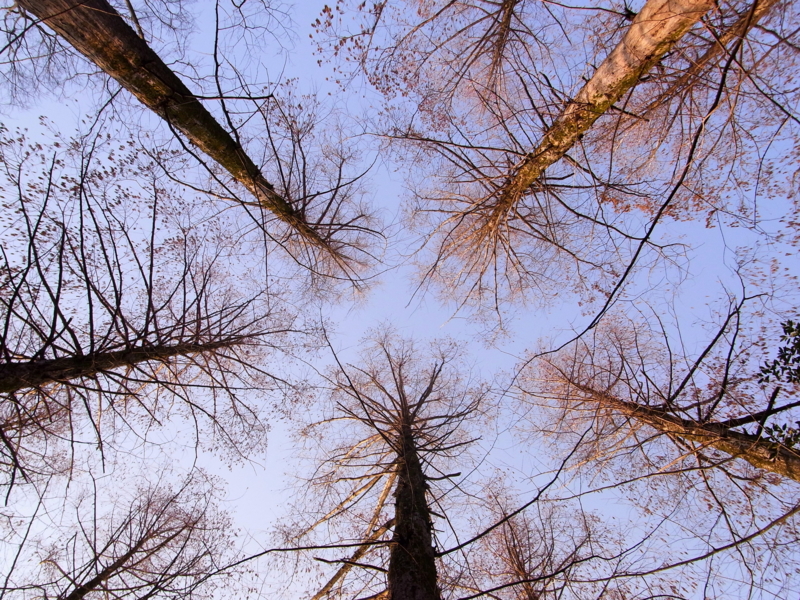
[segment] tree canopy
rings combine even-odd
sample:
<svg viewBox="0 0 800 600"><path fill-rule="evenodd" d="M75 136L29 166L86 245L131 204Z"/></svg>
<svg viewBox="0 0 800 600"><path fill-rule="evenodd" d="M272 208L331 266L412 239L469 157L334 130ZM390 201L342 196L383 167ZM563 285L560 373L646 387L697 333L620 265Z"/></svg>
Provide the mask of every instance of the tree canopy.
<svg viewBox="0 0 800 600"><path fill-rule="evenodd" d="M797 279L800 20L796 4L783 0L588 0L343 0L314 3L159 0L21 0L4 8L0 68L0 468L3 599L182 599L223 596L366 600L787 598L797 596L800 528L800 334ZM273 491L279 470L292 476L281 492Z"/></svg>

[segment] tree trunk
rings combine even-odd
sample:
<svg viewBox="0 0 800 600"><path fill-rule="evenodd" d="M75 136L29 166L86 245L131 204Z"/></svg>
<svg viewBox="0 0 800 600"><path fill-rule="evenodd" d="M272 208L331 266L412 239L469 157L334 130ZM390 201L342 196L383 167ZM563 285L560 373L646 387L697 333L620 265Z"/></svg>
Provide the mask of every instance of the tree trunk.
<svg viewBox="0 0 800 600"><path fill-rule="evenodd" d="M686 71L678 80L671 84L667 90L663 92L646 108L645 112L652 110L670 99L683 89L693 84L696 79L700 76L711 61L724 51L728 50L727 46L736 40L744 37L750 29L767 16L782 0L756 0L746 12L698 59Z"/></svg>
<svg viewBox="0 0 800 600"><path fill-rule="evenodd" d="M326 245L320 237L262 175L259 169L232 137L212 116L179 78L126 22L106 0L19 0L18 5L45 23L90 61L118 82L148 107L181 132L195 145L224 168L253 194L261 205L293 228L306 239L321 246Z"/></svg>
<svg viewBox="0 0 800 600"><path fill-rule="evenodd" d="M128 550L128 551L115 561L103 569L94 577L85 583L77 585L70 593L60 596L59 600L81 600L88 594L95 590L111 577L118 573L124 567L128 560L136 554L148 539L144 537Z"/></svg>
<svg viewBox="0 0 800 600"><path fill-rule="evenodd" d="M606 111L637 83L713 5L712 0L648 0L621 41L612 51L574 99L570 101L534 150L528 154L504 187L492 215L492 222L496 225L501 222L527 189L543 175L546 168L558 161Z"/></svg>
<svg viewBox="0 0 800 600"><path fill-rule="evenodd" d="M333 588L357 563L371 548L371 543L376 541L388 531L395 523L395 519L391 519L378 529L377 529L364 539L365 544L361 546L353 553L349 559L334 575L310 600L321 600L326 597Z"/></svg>
<svg viewBox="0 0 800 600"><path fill-rule="evenodd" d="M395 525L390 553L388 573L388 600L442 600L438 588L434 549L432 543L432 522L426 498L427 486L411 429L408 425L403 427L402 438L398 442L401 446L402 456L398 456L398 482L396 493Z"/></svg>
<svg viewBox="0 0 800 600"><path fill-rule="evenodd" d="M719 423L700 423L679 417L665 410L641 405L619 399L584 386L576 385L578 389L590 395L591 399L601 405L635 420L646 424L660 432L724 452L732 456L746 461L754 466L800 482L800 455L797 451L778 443L766 440L761 437L732 430L729 426Z"/></svg>
<svg viewBox="0 0 800 600"><path fill-rule="evenodd" d="M162 361L175 356L201 353L232 345L231 341L200 344L177 344L170 346L139 347L125 350L26 362L0 364L0 393L11 393L24 389L36 388L45 385L94 375L101 372L125 366L130 366L147 361Z"/></svg>

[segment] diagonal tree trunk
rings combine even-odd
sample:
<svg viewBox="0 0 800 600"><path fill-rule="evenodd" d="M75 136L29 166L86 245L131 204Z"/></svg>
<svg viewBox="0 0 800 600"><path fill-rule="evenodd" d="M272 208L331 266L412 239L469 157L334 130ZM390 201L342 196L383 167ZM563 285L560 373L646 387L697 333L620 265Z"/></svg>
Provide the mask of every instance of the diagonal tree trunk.
<svg viewBox="0 0 800 600"><path fill-rule="evenodd" d="M682 89L692 84L702 74L709 63L722 53L728 50L728 45L735 41L744 37L749 30L771 13L774 8L780 4L781 0L755 0L749 9L728 29L716 41L700 58L693 62L692 66L663 92L645 110L651 110L672 98Z"/></svg>
<svg viewBox="0 0 800 600"><path fill-rule="evenodd" d="M491 213L491 225L498 226L527 189L539 179L548 167L558 161L606 111L637 83L713 5L712 0L648 0L633 21L624 37L597 69L595 73L558 117L535 149L528 154L500 192L498 201Z"/></svg>
<svg viewBox="0 0 800 600"><path fill-rule="evenodd" d="M398 483L396 491L395 526L390 553L388 573L388 600L441 600L438 588L434 549L432 543L432 521L426 498L427 485L417 450L410 422L414 418L409 415L407 422L403 424L401 435L397 441L400 451L398 458Z"/></svg>
<svg viewBox="0 0 800 600"><path fill-rule="evenodd" d="M87 595L93 592L105 582L124 568L126 564L141 548L147 540L146 536L140 540L125 553L115 561L104 568L94 577L84 583L78 585L69 593L60 597L59 600L81 600Z"/></svg>
<svg viewBox="0 0 800 600"><path fill-rule="evenodd" d="M351 556L348 562L345 562L342 566L328 581L310 600L321 600L326 597L336 584L344 578L344 577L372 547L371 543L379 540L395 523L394 517L364 539L365 544L359 547Z"/></svg>
<svg viewBox="0 0 800 600"><path fill-rule="evenodd" d="M163 361L171 357L208 352L232 345L236 342L229 341L193 344L184 343L167 346L157 346L137 347L125 350L26 362L0 364L0 393L12 393L20 390L34 388L49 384L95 375L102 372L125 366L131 366L148 361Z"/></svg>
<svg viewBox="0 0 800 600"><path fill-rule="evenodd" d="M225 169L255 196L260 205L288 224L308 241L323 247L327 244L314 229L298 214L287 200L279 195L239 144L212 116L179 78L126 22L106 0L19 0L18 5L45 23L90 61L118 82L149 108L186 136L190 141Z"/></svg>
<svg viewBox="0 0 800 600"><path fill-rule="evenodd" d="M350 558L328 581L310 600L322 600L333 588L371 548L371 543L377 541L390 529L395 525L395 518L390 519L380 527L376 527L386 501L397 477L397 473L393 472L388 478L380 495L372 518L367 528L367 535L364 539L365 544L357 548ZM337 508L341 508L341 503Z"/></svg>
<svg viewBox="0 0 800 600"><path fill-rule="evenodd" d="M716 449L732 456L746 461L755 467L779 474L784 477L800 481L800 453L784 445L766 440L760 436L734 431L728 424L715 422L701 423L682 418L665 410L622 400L582 385L572 384L588 396L594 402L634 420L646 424L660 432L691 442ZM757 419L748 418L749 423Z"/></svg>

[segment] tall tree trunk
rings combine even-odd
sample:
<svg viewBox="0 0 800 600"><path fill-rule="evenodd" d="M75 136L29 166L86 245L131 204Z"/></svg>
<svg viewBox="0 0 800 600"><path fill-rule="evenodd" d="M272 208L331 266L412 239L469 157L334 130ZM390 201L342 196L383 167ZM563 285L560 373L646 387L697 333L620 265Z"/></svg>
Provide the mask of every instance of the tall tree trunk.
<svg viewBox="0 0 800 600"><path fill-rule="evenodd" d="M411 427L404 424L401 439L397 441L401 447L402 456L398 456L398 482L396 493L395 525L390 553L388 573L388 600L441 600L438 588L434 549L432 543L432 522L426 498L427 485L416 447Z"/></svg>
<svg viewBox="0 0 800 600"><path fill-rule="evenodd" d="M560 159L605 112L638 82L713 5L712 0L648 0L631 24L629 29L621 41L601 64L592 77L562 112L533 151L529 153L505 185L493 210L491 219L494 226L499 225L527 189L541 177L546 169Z"/></svg>
<svg viewBox="0 0 800 600"><path fill-rule="evenodd" d="M106 0L19 0L18 5L45 23L90 61L118 82L148 107L181 132L195 145L224 168L253 194L262 206L290 225L306 239L320 246L325 246L324 242L293 208L289 202L278 194L239 144L212 116L179 78L126 22Z"/></svg>
<svg viewBox="0 0 800 600"><path fill-rule="evenodd" d="M589 395L590 399L601 406L624 415L632 419L646 424L660 432L691 442L716 449L732 456L746 461L755 467L779 474L784 477L800 481L800 453L784 445L766 440L760 436L734 431L728 424L715 422L701 423L679 417L665 410L622 400L595 390L586 386L575 385L583 392ZM735 418L732 422L743 421ZM756 420L748 419L751 423Z"/></svg>
<svg viewBox="0 0 800 600"><path fill-rule="evenodd" d="M234 344L230 341L201 344L177 344L169 346L153 346L133 348L125 350L26 362L0 364L0 393L11 393L24 389L35 388L52 383L61 382L93 375L120 367L131 366L147 361L162 361L175 356L194 354L216 350Z"/></svg>
<svg viewBox="0 0 800 600"><path fill-rule="evenodd" d="M729 28L725 31L707 51L698 59L673 83L652 102L644 111L649 111L669 100L684 88L693 84L704 71L710 62L728 49L728 45L745 36L749 30L771 13L774 8L780 4L781 0L755 0L748 10Z"/></svg>
<svg viewBox="0 0 800 600"><path fill-rule="evenodd" d="M67 594L60 596L58 600L81 600L87 595L94 591L110 578L115 575L124 568L126 563L137 553L147 540L146 537L139 541L124 554L115 561L101 570L96 576L84 583L78 585L71 591Z"/></svg>

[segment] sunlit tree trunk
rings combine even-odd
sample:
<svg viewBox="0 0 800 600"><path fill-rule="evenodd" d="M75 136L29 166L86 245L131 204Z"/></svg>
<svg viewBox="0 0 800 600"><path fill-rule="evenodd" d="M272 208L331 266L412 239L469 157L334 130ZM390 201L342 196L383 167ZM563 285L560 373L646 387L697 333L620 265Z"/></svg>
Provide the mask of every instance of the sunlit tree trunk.
<svg viewBox="0 0 800 600"><path fill-rule="evenodd" d="M129 91L145 105L182 133L195 145L224 168L256 197L260 205L291 226L306 239L324 246L319 236L265 178L255 164L236 141L214 118L180 79L105 0L21 0L18 5L44 22L89 60Z"/></svg>
<svg viewBox="0 0 800 600"><path fill-rule="evenodd" d="M578 385L577 388L590 395L591 399L600 405L639 422L646 424L660 432L701 446L715 449L747 462L754 466L800 482L800 454L792 449L778 443L767 440L762 437L737 431L732 428L732 424L715 422L700 423L679 417L665 410L622 400L585 386ZM758 422L758 415L746 418L746 422ZM733 425L740 425L744 419L733 420Z"/></svg>
<svg viewBox="0 0 800 600"><path fill-rule="evenodd" d="M702 75L709 64L727 50L729 45L745 36L750 29L772 12L775 7L779 5L780 0L755 0L749 9L728 29L715 42L699 59L695 60L690 68L664 92L647 107L648 111L667 101L682 90L691 85Z"/></svg>
<svg viewBox="0 0 800 600"><path fill-rule="evenodd" d="M602 63L574 99L569 102L535 149L528 154L505 185L493 213L493 222L500 223L526 190L540 178L548 167L560 159L604 113L639 81L712 6L711 0L648 0L631 24L625 36Z"/></svg>

